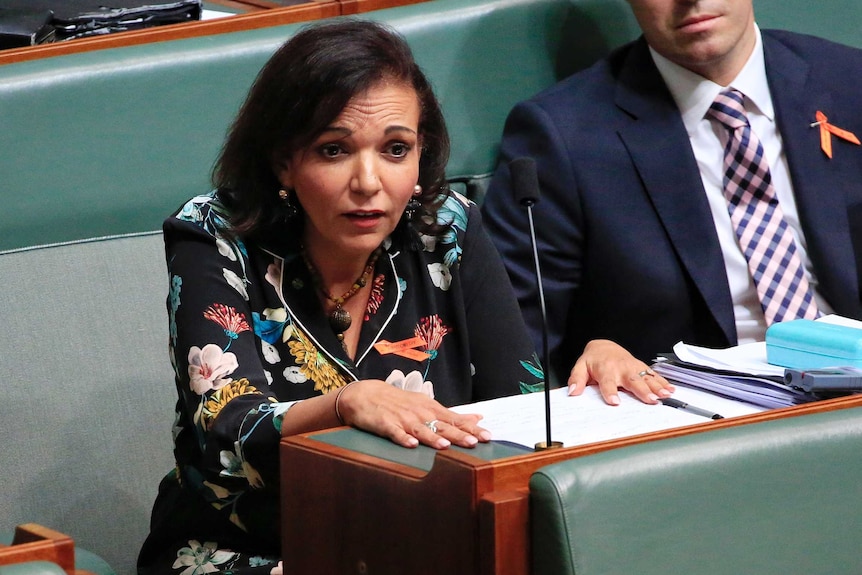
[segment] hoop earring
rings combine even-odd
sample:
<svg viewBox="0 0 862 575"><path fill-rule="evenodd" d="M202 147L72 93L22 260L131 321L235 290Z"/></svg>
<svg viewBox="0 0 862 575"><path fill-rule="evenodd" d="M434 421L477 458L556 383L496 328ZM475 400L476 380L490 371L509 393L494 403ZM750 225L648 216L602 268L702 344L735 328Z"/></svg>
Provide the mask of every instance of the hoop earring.
<svg viewBox="0 0 862 575"><path fill-rule="evenodd" d="M282 202L282 204L284 211L283 217L287 220L291 220L297 216L298 212L297 208L293 201L294 197L292 190L280 189L278 192L278 196Z"/></svg>

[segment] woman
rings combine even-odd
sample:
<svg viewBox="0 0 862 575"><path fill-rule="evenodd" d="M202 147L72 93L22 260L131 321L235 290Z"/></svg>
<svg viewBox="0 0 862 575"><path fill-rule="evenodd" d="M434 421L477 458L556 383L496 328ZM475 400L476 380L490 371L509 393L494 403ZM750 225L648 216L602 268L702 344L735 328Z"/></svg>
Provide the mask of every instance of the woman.
<svg viewBox="0 0 862 575"><path fill-rule="evenodd" d="M477 415L457 414L444 407L540 389L544 378L498 256L481 227L476 206L447 190L444 174L450 144L439 104L404 41L390 30L370 22L340 21L305 29L284 45L263 68L230 132L214 172L215 192L192 199L163 225L171 287L168 302L172 356L179 394L175 439L176 469L163 480L153 513L152 530L139 558L139 572L188 575L216 570L270 569L279 556L278 441L285 435L348 424L381 435L402 446L471 447L490 438ZM610 342L598 342L582 359L584 378L642 370L646 367Z"/></svg>

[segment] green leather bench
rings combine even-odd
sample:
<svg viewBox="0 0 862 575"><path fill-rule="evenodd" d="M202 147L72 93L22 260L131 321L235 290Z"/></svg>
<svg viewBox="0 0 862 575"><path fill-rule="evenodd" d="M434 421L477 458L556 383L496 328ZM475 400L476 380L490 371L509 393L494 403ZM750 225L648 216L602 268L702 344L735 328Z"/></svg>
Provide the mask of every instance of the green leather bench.
<svg viewBox="0 0 862 575"><path fill-rule="evenodd" d="M0 490L0 532L31 520L70 534L80 546L101 556L120 575L131 575L160 477L172 466L170 435L175 391L167 354L164 300L167 290L160 233L160 222L186 198L209 189L209 173L229 123L261 64L300 26L290 25L67 55L0 66L0 274L4 287L0 316L0 370L4 380L0 414L4 430L4 447L0 452L3 486ZM454 139L449 174L457 186L481 200L482 182L493 169L503 121L512 105L588 64L639 33L625 0L433 0L365 15L388 22L405 34L439 94ZM855 0L756 0L761 23L807 30L859 45L859 25L845 15L859 13Z"/></svg>
<svg viewBox="0 0 862 575"><path fill-rule="evenodd" d="M705 575L755 574L760 575L856 575L860 570L859 539L862 529L862 481L862 407L858 407L735 427L637 445L570 460L540 469L530 479L530 506L533 575L665 575L673 573Z"/></svg>
<svg viewBox="0 0 862 575"><path fill-rule="evenodd" d="M301 25L291 25L82 53L0 66L0 105L3 111L3 128L0 132L0 171L3 175L0 250L81 239L157 230L163 217L192 195L209 189L209 174L229 123L262 63ZM391 23L406 34L437 90L454 138L449 173L456 179L492 172L503 120L514 103L546 87L573 68L581 52L562 42L582 37L569 0L431 0L423 3L365 14ZM617 43L633 35L634 28L621 28L610 43ZM594 38L599 53L610 47Z"/></svg>

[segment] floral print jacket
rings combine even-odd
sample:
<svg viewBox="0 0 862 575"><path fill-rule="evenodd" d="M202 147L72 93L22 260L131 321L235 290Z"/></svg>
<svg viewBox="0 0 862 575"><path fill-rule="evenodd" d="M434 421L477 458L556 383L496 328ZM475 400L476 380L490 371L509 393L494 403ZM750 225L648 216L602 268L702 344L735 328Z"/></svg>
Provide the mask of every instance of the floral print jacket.
<svg viewBox="0 0 862 575"><path fill-rule="evenodd" d="M407 373L416 370L433 383L435 398L445 405L456 405L539 389L544 378L499 256L483 230L477 206L453 192L438 212L439 221L446 224L442 234L424 237L411 229L412 242L387 239L373 274L373 290L367 306L355 362L348 358L327 322L308 271L297 251L286 246L253 244L227 238L218 231L227 227L226 212L214 193L193 198L163 224L170 284L167 303L170 329L170 350L179 396L174 436L177 470L173 475L177 489L208 502L226 520L254 538L278 549L278 448L282 416L294 401L335 391L355 379L385 379L395 369ZM414 340L411 348L394 354L384 343ZM203 535L188 532L189 539Z"/></svg>

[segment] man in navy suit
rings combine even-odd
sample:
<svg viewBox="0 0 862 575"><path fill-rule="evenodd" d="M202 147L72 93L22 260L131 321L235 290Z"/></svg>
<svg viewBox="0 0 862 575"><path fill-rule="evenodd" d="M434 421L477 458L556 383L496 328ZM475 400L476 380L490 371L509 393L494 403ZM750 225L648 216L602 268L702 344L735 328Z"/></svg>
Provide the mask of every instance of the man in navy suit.
<svg viewBox="0 0 862 575"><path fill-rule="evenodd" d="M740 90L752 129L762 142L775 189L820 311L861 318L860 277L862 270L862 147L829 133L831 159L821 147L820 111L830 124L862 137L862 51L807 36L779 31L761 31L755 24L752 0L628 0L644 35L600 62L515 107L506 122L499 166L482 207L487 227L504 258L536 344L541 348L541 319L525 209L513 199L507 162L526 155L536 159L542 196L534 210L546 300L552 373L576 395L589 383L581 370L568 371L589 340L603 337L617 342L646 362L681 341L713 348L763 339L767 325L747 264L732 227L722 187L724 152L723 127L705 113L724 86ZM601 385L607 403L619 403L617 389L646 384L656 393L665 385L656 378L620 374L616 382Z"/></svg>

